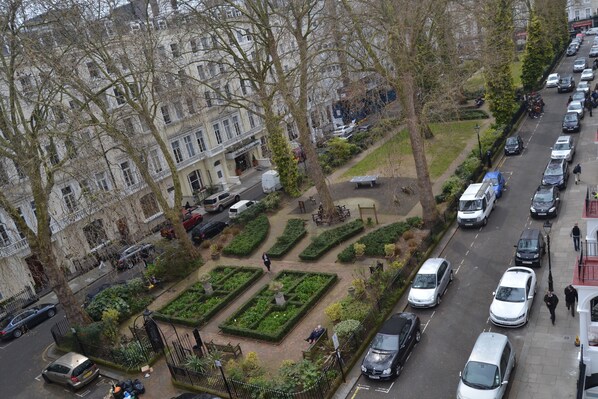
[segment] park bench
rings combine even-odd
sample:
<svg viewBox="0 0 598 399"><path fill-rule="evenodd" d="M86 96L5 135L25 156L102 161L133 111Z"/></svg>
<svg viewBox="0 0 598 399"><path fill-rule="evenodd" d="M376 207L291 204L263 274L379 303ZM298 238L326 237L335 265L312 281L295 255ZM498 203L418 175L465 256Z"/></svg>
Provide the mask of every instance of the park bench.
<svg viewBox="0 0 598 399"><path fill-rule="evenodd" d="M234 357L235 359L242 354L242 351L240 345L241 344L233 345L229 342L227 345L213 343L215 342L211 341L206 343L206 347L208 351L208 353L219 352L223 353L225 355L229 355Z"/></svg>
<svg viewBox="0 0 598 399"><path fill-rule="evenodd" d="M378 177L380 176L376 175L368 175L366 176L357 176L353 177L350 181L351 183L355 183L355 188L359 188L361 186L365 185L369 185L370 187L374 187L377 183Z"/></svg>
<svg viewBox="0 0 598 399"><path fill-rule="evenodd" d="M326 343L328 340L327 328L324 328L324 332L311 344L307 350L302 351L303 359L310 360L313 358L316 353L322 350L326 347Z"/></svg>

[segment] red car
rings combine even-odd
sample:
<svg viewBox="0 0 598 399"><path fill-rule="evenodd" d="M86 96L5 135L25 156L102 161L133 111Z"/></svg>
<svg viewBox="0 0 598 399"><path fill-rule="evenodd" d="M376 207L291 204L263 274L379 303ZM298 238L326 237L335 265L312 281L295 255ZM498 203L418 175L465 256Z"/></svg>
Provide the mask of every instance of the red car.
<svg viewBox="0 0 598 399"><path fill-rule="evenodd" d="M184 227L186 231L189 231L199 224L203 221L203 217L200 213L195 213L187 212L183 214L183 218L182 222ZM161 236L165 238L171 239L176 238L173 226L167 226L161 230Z"/></svg>

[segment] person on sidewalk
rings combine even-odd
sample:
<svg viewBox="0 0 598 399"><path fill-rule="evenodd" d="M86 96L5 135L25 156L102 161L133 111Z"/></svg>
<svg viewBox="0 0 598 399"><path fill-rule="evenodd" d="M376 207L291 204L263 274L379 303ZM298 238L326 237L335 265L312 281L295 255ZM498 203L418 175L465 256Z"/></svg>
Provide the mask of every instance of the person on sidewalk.
<svg viewBox="0 0 598 399"><path fill-rule="evenodd" d="M263 263L269 273L271 270L271 263L270 259L267 254L267 253L264 252L262 256Z"/></svg>
<svg viewBox="0 0 598 399"><path fill-rule="evenodd" d="M492 167L492 154L491 150L487 150L485 154L486 161L488 169Z"/></svg>
<svg viewBox="0 0 598 399"><path fill-rule="evenodd" d="M593 106L590 100L590 98L588 98L585 102L586 107L590 115L591 118L592 116L592 112Z"/></svg>
<svg viewBox="0 0 598 399"><path fill-rule="evenodd" d="M573 173L575 177L575 184L577 184L581 181L580 178L581 171L581 167L579 163L577 163L573 170Z"/></svg>
<svg viewBox="0 0 598 399"><path fill-rule="evenodd" d="M575 304L578 299L578 294L576 290L572 285L568 285L564 290L565 298L567 309L571 311L572 318L573 317L575 317Z"/></svg>
<svg viewBox="0 0 598 399"><path fill-rule="evenodd" d="M551 291L547 291L546 295L544 297L544 301L550 313L552 323L554 326L556 317L555 314L555 310L558 304L558 297Z"/></svg>
<svg viewBox="0 0 598 399"><path fill-rule="evenodd" d="M574 226L571 231L570 235L573 239L574 247L574 249L576 252L580 250L580 242L581 232L577 222L576 224L575 222Z"/></svg>

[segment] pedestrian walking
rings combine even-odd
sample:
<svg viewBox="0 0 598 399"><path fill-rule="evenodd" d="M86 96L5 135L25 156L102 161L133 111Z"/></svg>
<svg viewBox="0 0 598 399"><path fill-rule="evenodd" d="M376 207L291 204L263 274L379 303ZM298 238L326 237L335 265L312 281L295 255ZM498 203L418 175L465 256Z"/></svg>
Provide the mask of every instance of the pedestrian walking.
<svg viewBox="0 0 598 399"><path fill-rule="evenodd" d="M267 254L267 253L264 252L262 256L263 263L269 273L271 270L271 263L270 259Z"/></svg>
<svg viewBox="0 0 598 399"><path fill-rule="evenodd" d="M573 239L574 247L575 251L579 251L580 249L580 242L581 232L577 222L576 224L575 222L574 226L571 231L570 235Z"/></svg>
<svg viewBox="0 0 598 399"><path fill-rule="evenodd" d="M572 96L570 95L567 101L567 106L573 101Z"/></svg>
<svg viewBox="0 0 598 399"><path fill-rule="evenodd" d="M591 100L590 102L590 98L587 98L585 102L586 107L590 115L591 118L592 116L592 112L593 106Z"/></svg>
<svg viewBox="0 0 598 399"><path fill-rule="evenodd" d="M575 184L577 184L581 181L580 179L581 171L581 167L579 163L577 163L573 170L573 173L575 177Z"/></svg>
<svg viewBox="0 0 598 399"><path fill-rule="evenodd" d="M576 290L572 285L567 285L569 286L565 287L564 292L567 309L571 311L571 314L573 318L575 315L575 304L578 300L578 294Z"/></svg>
<svg viewBox="0 0 598 399"><path fill-rule="evenodd" d="M554 326L556 317L555 314L555 310L558 304L558 297L551 291L547 291L546 295L544 297L544 301L550 313L552 323Z"/></svg>

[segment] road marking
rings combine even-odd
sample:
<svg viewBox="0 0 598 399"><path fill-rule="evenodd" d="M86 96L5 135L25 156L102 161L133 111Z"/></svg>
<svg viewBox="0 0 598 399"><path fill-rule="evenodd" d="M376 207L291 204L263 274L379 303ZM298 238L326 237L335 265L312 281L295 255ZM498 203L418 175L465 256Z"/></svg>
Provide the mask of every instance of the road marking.
<svg viewBox="0 0 598 399"><path fill-rule="evenodd" d="M390 386L386 389L382 388L376 388L375 391L378 392L384 393L388 394L392 388L395 382L392 382ZM408 360L410 356L409 356L406 361Z"/></svg>
<svg viewBox="0 0 598 399"><path fill-rule="evenodd" d="M34 378L35 380L40 381L42 380L42 374L40 374Z"/></svg>
<svg viewBox="0 0 598 399"><path fill-rule="evenodd" d="M422 328L422 333L424 333L430 321L429 319L425 324L423 330Z"/></svg>
<svg viewBox="0 0 598 399"><path fill-rule="evenodd" d="M355 391L351 397L351 399L354 399L358 393L360 389L362 389L369 390L369 386L367 386L357 385Z"/></svg>

